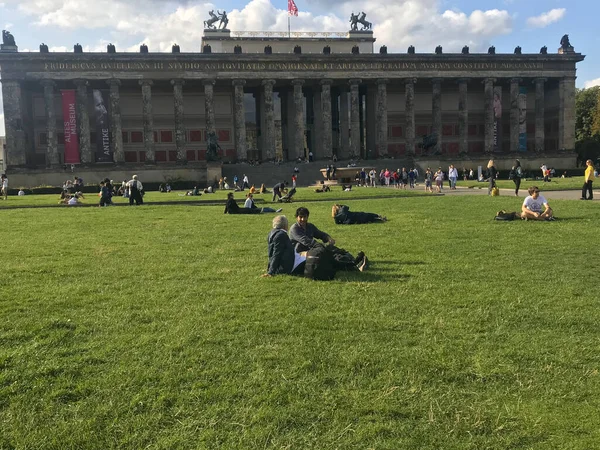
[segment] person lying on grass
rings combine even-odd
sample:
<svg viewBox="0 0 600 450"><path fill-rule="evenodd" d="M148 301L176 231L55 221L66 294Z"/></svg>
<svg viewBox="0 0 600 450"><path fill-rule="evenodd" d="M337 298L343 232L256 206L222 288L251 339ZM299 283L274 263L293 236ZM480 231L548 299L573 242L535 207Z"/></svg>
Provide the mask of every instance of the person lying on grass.
<svg viewBox="0 0 600 450"><path fill-rule="evenodd" d="M344 205L334 204L332 208L332 217L336 224L363 224L381 222L387 221L387 218L374 213L362 212L350 212L348 206Z"/></svg>
<svg viewBox="0 0 600 450"><path fill-rule="evenodd" d="M525 220L555 220L553 216L553 211L544 196L540 195L540 191L537 186L533 186L528 189L529 196L526 197L522 205L521 218ZM542 212L542 206L544 209Z"/></svg>
<svg viewBox="0 0 600 450"><path fill-rule="evenodd" d="M288 228L288 221L285 215L278 215L273 220L273 227L269 234L267 239L268 245L268 264L267 273L263 274L262 277L269 277L281 274L303 275L306 258L306 254L299 254L294 251L294 247L287 234Z"/></svg>
<svg viewBox="0 0 600 450"><path fill-rule="evenodd" d="M249 192L246 196L246 200L244 206L244 208L253 209L258 209L254 201L253 194ZM267 207L263 207L262 210L263 213L272 212L280 212L283 210L280 208L276 210L272 208Z"/></svg>
<svg viewBox="0 0 600 450"><path fill-rule="evenodd" d="M330 247L338 264L337 269L342 270L358 270L362 271L366 269L369 261L362 250L355 259L350 253L342 249L335 247L335 240L329 235L321 231L314 225L308 222L309 211L306 207L301 207L296 210L296 222L291 227L289 231L289 237L297 253L305 252L319 244L316 239L322 240L325 245Z"/></svg>

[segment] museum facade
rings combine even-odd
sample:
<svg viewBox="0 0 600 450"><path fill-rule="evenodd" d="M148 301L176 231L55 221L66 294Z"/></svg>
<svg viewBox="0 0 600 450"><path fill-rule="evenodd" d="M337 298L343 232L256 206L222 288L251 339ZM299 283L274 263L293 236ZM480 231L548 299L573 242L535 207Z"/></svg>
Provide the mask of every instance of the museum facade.
<svg viewBox="0 0 600 450"><path fill-rule="evenodd" d="M471 54L466 46L460 54L443 53L441 46L433 53L388 54L384 46L374 52L374 39L370 30L341 33L294 33L284 37L275 33L234 33L227 30L206 30L199 53L181 53L175 44L171 53L152 53L143 45L138 53L123 53L109 45L106 53L84 53L77 44L73 53L49 53L43 44L38 52L19 53L15 46L1 46L0 65L6 129L5 165L9 172L60 171L71 163L82 168L152 166L166 171L205 167L212 145L218 145L218 159L226 162L306 159L310 151L315 160L343 159L414 158L437 156L474 157L489 154L510 157L520 153L551 154L575 149L575 90L576 64L585 58L568 45L553 54L533 53L495 54L493 47L485 54Z"/></svg>

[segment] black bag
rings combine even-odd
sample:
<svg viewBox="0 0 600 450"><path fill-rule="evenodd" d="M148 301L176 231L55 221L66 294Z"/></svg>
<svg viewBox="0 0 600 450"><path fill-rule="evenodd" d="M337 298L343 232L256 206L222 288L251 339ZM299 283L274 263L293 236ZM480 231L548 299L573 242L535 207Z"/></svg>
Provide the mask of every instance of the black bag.
<svg viewBox="0 0 600 450"><path fill-rule="evenodd" d="M503 210L499 211L498 211L495 217L495 220L504 221L511 221L520 218L520 216L515 212L507 212Z"/></svg>
<svg viewBox="0 0 600 450"><path fill-rule="evenodd" d="M335 264L332 252L329 249L322 245L316 245L307 252L307 256L305 266L304 277L316 280L330 280L334 278L336 271Z"/></svg>

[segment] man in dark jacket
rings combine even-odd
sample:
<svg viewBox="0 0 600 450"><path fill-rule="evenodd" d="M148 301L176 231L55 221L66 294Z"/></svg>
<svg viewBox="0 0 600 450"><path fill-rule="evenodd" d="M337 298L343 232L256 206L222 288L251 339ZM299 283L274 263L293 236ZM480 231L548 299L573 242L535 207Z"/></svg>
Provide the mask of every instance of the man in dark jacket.
<svg viewBox="0 0 600 450"><path fill-rule="evenodd" d="M233 197L233 193L227 193L227 202L225 207L224 214L260 214L263 210L259 209L240 208Z"/></svg>
<svg viewBox="0 0 600 450"><path fill-rule="evenodd" d="M262 277L268 277L280 274L302 274L304 270L304 262L306 258L296 253L292 244L287 234L288 226L288 219L284 216L276 216L273 220L273 228L268 236L268 257L269 259L267 273Z"/></svg>
<svg viewBox="0 0 600 450"><path fill-rule="evenodd" d="M282 196L281 192L284 190L288 183L286 182L280 182L282 183L277 183L273 188L273 194L272 201L274 202L277 200L282 197Z"/></svg>

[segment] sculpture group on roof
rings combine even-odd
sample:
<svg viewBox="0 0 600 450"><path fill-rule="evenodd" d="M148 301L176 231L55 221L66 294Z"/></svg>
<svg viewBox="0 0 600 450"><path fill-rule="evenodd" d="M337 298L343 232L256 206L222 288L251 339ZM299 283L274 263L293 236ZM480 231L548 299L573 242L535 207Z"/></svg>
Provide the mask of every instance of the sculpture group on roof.
<svg viewBox="0 0 600 450"><path fill-rule="evenodd" d="M2 41L3 45L10 46L16 46L14 36L8 31L3 29L2 34Z"/></svg>
<svg viewBox="0 0 600 450"><path fill-rule="evenodd" d="M210 19L204 21L204 25L205 29L209 29L213 30L217 29L217 28L214 24L220 20L219 24L218 29L223 29L223 30L227 29L228 19L226 11L220 12L218 9L216 15L213 10L209 11Z"/></svg>
<svg viewBox="0 0 600 450"><path fill-rule="evenodd" d="M356 14L352 13L351 14L349 21L351 24L351 31L358 31L358 25L359 23L363 26L360 31L364 31L372 29L372 23L366 20L366 12L361 12L360 14Z"/></svg>

